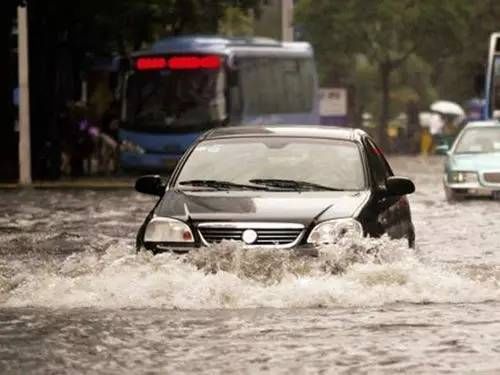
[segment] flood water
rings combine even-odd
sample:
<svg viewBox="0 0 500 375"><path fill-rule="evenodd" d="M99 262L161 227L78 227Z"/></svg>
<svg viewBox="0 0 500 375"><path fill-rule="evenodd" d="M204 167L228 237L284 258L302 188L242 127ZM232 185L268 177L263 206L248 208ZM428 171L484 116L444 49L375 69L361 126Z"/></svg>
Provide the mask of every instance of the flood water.
<svg viewBox="0 0 500 375"><path fill-rule="evenodd" d="M182 257L166 254L154 257L146 253L135 254L134 239L139 225L154 202L152 198L129 191L0 191L0 373L143 373L147 372L170 373L408 373L500 373L500 202L486 200L447 204L441 186L442 161L437 158L394 158L391 162L396 172L414 178L418 191L410 197L417 238L417 251L406 250L405 244L383 238L325 247L318 258L297 257L286 251L244 250L232 243Z"/></svg>

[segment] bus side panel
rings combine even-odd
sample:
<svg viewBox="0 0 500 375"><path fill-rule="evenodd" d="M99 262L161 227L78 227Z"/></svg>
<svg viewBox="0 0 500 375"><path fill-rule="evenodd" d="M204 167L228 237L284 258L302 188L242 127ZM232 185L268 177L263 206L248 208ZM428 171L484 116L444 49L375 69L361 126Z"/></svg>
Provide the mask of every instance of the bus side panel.
<svg viewBox="0 0 500 375"><path fill-rule="evenodd" d="M483 120L492 119L495 108L496 93L495 93L498 83L496 82L498 78L495 71L497 62L500 56L500 33L494 33L490 35L490 39L488 55L485 84L485 96L486 104L484 108L483 116Z"/></svg>

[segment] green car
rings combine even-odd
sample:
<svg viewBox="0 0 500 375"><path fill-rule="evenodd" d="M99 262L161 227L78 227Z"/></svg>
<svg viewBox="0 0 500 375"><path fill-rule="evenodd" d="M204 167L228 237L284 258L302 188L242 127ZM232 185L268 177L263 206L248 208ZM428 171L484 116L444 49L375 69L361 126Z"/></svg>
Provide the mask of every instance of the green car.
<svg viewBox="0 0 500 375"><path fill-rule="evenodd" d="M446 152L447 156L443 181L446 197L448 201L460 200L466 197L483 196L492 197L496 199L500 198L500 123L495 121L486 121L482 122L471 122L460 132L450 149L445 145L439 146L439 151Z"/></svg>

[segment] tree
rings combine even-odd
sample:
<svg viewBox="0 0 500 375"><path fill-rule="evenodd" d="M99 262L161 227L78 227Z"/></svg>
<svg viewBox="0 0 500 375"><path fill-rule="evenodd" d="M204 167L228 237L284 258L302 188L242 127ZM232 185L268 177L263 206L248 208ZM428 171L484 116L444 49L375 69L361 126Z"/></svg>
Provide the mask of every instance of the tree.
<svg viewBox="0 0 500 375"><path fill-rule="evenodd" d="M463 49L458 53L439 59L429 61L434 70L433 79L434 84L443 97L460 102L469 99L474 96L477 97L483 96L484 80L489 42L489 37L492 32L496 32L500 30L500 24L497 22L500 18L500 2L493 0L483 0L485 1L468 2L468 19L466 27L466 37L463 41Z"/></svg>
<svg viewBox="0 0 500 375"><path fill-rule="evenodd" d="M341 66L342 73L346 72L348 65L356 54L364 54L377 69L381 87L381 111L378 135L382 147L387 146L387 126L390 114L390 94L391 74L398 69L413 55L420 56L426 60L438 59L455 54L462 49L467 30L467 17L470 10L468 2L457 0L383 0L374 1L354 0L301 0L297 8L297 22L302 24L306 37L312 41L322 58L323 63L330 58ZM341 57L334 57L337 52Z"/></svg>

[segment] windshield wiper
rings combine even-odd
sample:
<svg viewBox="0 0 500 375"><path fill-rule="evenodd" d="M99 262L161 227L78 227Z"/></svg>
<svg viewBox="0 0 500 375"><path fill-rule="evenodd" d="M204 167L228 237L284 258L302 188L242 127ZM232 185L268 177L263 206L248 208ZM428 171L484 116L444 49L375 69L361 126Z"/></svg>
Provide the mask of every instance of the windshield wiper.
<svg viewBox="0 0 500 375"><path fill-rule="evenodd" d="M292 189L297 191L310 190L340 191L344 191L346 189L339 189L318 184L305 181L301 181L284 179L253 179L248 182L259 185L264 185L270 187L280 188L287 189Z"/></svg>
<svg viewBox="0 0 500 375"><path fill-rule="evenodd" d="M219 190L234 190L238 189L243 190L269 190L267 187L255 185L244 184L234 183L229 181L209 180L188 180L179 182L179 185L184 185L182 186L188 185L196 187L207 187Z"/></svg>

